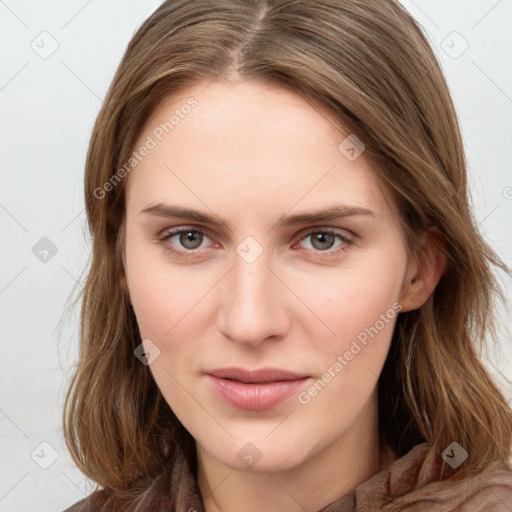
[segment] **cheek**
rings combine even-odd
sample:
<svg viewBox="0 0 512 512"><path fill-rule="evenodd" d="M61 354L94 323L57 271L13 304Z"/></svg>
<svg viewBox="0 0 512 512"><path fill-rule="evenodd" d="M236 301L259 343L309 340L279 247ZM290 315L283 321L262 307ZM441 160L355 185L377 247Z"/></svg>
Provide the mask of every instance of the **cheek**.
<svg viewBox="0 0 512 512"><path fill-rule="evenodd" d="M325 343L315 344L312 357L317 357L319 373L315 382L300 398L309 404L320 415L328 411L340 425L348 424L361 410L368 400L375 388L387 356L400 306L397 300L399 288L394 279L384 276L377 272L368 272L362 274L352 273L344 281L348 288L330 286L329 291L329 298L318 301L320 316L333 332L329 333Z"/></svg>
<svg viewBox="0 0 512 512"><path fill-rule="evenodd" d="M193 429L194 425L189 425L188 420L192 417L201 415L201 408L196 409L197 404L195 400L191 400L191 396L197 396L194 378L197 364L197 356L200 351L199 343L204 337L204 317L206 313L200 300L202 295L196 290L185 287L187 281L179 278L179 272L174 272L175 280L166 276L160 278L146 271L133 276L132 286L135 292L132 302L142 341L148 339L158 348L158 356L151 364L149 368L158 387L169 405L188 430ZM152 272L158 273L158 269L154 266Z"/></svg>
<svg viewBox="0 0 512 512"><path fill-rule="evenodd" d="M179 330L181 324L185 323L189 325L190 320L197 312L195 308L203 294L189 285L185 287L186 283L181 281L177 278L173 280L167 276L161 277L156 271L150 275L146 272L132 274L132 278L130 291L134 310L142 337L145 337L160 341L171 339L174 331Z"/></svg>
<svg viewBox="0 0 512 512"><path fill-rule="evenodd" d="M379 374L388 352L396 320L401 307L399 303L402 273L405 268L401 253L395 253L395 257L372 265L365 265L358 268L351 268L338 274L338 279L326 281L326 286L309 295L308 299L311 306L331 332L327 332L327 342L322 346L322 359L327 370L336 361L338 356L342 356L347 363L343 370L345 376L355 380L362 370L366 376L370 368L374 373Z"/></svg>
<svg viewBox="0 0 512 512"><path fill-rule="evenodd" d="M126 265L126 273L130 296L142 340L148 338L158 345L162 352L193 349L194 342L179 343L185 333L188 340L196 339L194 329L199 329L200 325L204 325L205 307L208 303L208 292L215 284L213 277L199 271L193 272L190 267L181 269L167 261L161 254L155 257L155 250L144 249L143 242L130 244L127 240Z"/></svg>
<svg viewBox="0 0 512 512"><path fill-rule="evenodd" d="M313 288L309 287L309 291L304 294L305 301L318 313L320 318L339 335L354 335L356 331L373 324L395 304L396 309L400 297L402 270L403 265L398 257L393 263L376 265L364 265L344 269L331 277L325 280L323 286Z"/></svg>

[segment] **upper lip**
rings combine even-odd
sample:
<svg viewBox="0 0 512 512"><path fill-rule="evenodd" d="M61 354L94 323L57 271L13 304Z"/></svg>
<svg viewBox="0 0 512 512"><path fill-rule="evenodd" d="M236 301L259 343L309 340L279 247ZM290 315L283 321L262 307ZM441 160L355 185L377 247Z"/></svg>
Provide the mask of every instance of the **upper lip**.
<svg viewBox="0 0 512 512"><path fill-rule="evenodd" d="M287 381L303 379L309 376L308 375L300 374L286 370L277 368L264 368L255 370L251 370L235 367L230 367L211 370L207 372L208 374L218 378L222 378L240 381L246 383L259 383L281 381Z"/></svg>

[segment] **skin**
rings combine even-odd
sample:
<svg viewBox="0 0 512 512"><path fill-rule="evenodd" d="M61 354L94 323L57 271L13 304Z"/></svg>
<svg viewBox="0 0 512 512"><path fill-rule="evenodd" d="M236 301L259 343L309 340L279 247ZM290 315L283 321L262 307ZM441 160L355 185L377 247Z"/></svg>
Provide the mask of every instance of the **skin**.
<svg viewBox="0 0 512 512"><path fill-rule="evenodd" d="M353 489L390 463L378 440L377 383L388 352L396 317L388 321L328 384L305 405L294 396L267 411L246 411L225 404L213 391L202 372L230 365L253 369L272 366L310 375L301 391L310 389L365 328L371 326L396 303L403 312L418 308L431 295L443 270L441 256L427 238L419 258L413 258L406 250L394 207L375 177L364 152L352 162L337 148L347 135L329 124L324 115L296 94L276 86L250 81L218 81L202 82L173 94L156 110L138 139L137 148L192 95L199 103L129 174L126 193L125 289L134 308L142 339L149 339L161 351L149 368L169 405L196 441L199 486L207 512L256 511L315 511ZM374 215L361 215L291 226L277 224L281 217L324 208L339 203L370 209ZM214 215L230 226L212 225L181 218L168 218L140 211L158 203L178 205ZM236 250L251 235L263 252L250 264ZM202 231L195 242L176 235L163 242L158 238L176 226ZM262 457L249 468L236 454L250 441ZM352 239L351 244L329 236L323 244L314 241L327 227ZM169 246L189 253L183 256L170 253ZM317 235L307 234L314 227Z"/></svg>

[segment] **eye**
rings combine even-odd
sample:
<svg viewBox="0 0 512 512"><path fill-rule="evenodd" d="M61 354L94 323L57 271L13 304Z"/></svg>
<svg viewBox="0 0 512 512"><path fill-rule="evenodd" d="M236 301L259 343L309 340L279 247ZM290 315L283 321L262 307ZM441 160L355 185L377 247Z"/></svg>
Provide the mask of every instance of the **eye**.
<svg viewBox="0 0 512 512"><path fill-rule="evenodd" d="M165 245L165 249L176 255L183 256L189 256L196 251L206 248L206 246L202 246L203 242L210 237L202 230L189 227L182 227L164 232L159 238L160 242ZM310 239L311 240L310 247L301 247L308 252L334 254L340 253L349 249L353 242L352 238L342 233L329 228L327 229L316 228L312 229L300 238L299 242ZM339 241L338 245L335 245L337 239Z"/></svg>
<svg viewBox="0 0 512 512"><path fill-rule="evenodd" d="M310 230L300 241L310 239L312 248L305 247L308 251L336 253L346 250L349 248L353 241L351 238L340 232L335 231L331 229L317 229L315 230ZM334 246L336 239L340 241L339 245Z"/></svg>
<svg viewBox="0 0 512 512"><path fill-rule="evenodd" d="M170 250L172 253L183 254L202 248L201 245L205 238L209 238L203 231L191 228L180 228L173 230L164 232L159 238L162 243L167 242L171 242L174 237L177 240L171 244L166 244L166 248ZM184 250L174 247L177 245L186 249Z"/></svg>

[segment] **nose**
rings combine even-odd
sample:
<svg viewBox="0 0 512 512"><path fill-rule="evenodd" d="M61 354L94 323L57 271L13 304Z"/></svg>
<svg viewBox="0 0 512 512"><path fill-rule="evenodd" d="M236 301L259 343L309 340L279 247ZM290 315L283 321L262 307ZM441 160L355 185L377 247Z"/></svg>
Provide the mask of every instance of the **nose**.
<svg viewBox="0 0 512 512"><path fill-rule="evenodd" d="M284 284L278 278L274 269L269 268L269 259L264 251L254 262L248 262L235 253L233 267L224 279L218 291L221 297L217 320L217 325L221 333L231 341L248 346L257 346L264 341L270 339L277 340L284 337L289 327L289 317L286 304L287 296Z"/></svg>

